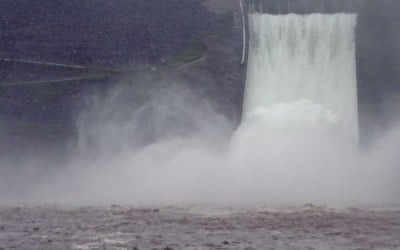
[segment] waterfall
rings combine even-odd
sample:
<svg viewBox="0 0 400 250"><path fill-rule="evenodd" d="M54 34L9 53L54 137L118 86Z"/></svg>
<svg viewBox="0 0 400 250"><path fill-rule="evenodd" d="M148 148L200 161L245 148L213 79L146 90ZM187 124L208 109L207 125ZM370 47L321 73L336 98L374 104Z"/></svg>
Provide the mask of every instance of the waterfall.
<svg viewBox="0 0 400 250"><path fill-rule="evenodd" d="M298 15L294 14L276 15L254 13L249 15L249 50L242 124L257 119L262 119L267 126L286 128L301 127L307 127L312 130L317 129L333 129L358 142L358 112L355 46L355 29L357 22L357 14L320 14Z"/></svg>

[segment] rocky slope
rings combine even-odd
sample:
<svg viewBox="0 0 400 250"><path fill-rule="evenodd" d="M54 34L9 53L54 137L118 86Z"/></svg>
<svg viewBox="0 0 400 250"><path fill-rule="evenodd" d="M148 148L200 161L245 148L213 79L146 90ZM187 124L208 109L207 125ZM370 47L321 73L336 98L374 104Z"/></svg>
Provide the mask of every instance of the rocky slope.
<svg viewBox="0 0 400 250"><path fill-rule="evenodd" d="M88 66L86 69L27 63L16 61L0 61L0 109L0 133L2 137L0 148L4 152L14 151L9 148L34 148L32 144L45 146L60 143L74 134L75 116L90 89L101 89L105 91L113 84L131 79L130 83L138 80L135 73L113 73L105 68L152 71L161 67L174 68L162 73L163 77L180 80L203 88L223 104L218 108L237 120L240 103L241 81L239 59L241 39L236 39L240 28L233 32L233 22L238 25L240 20L224 10L224 6L219 3L218 14L213 11L213 5L208 10L200 1L190 0L180 1L176 0L162 1L154 0L124 1L65 1L5 0L0 3L0 37L2 41L0 48L0 58L9 58L14 59ZM63 81L55 84L47 80L76 78L82 77L82 80ZM184 66L178 66L201 58L202 59ZM29 85L38 81L45 81L38 84ZM14 86L15 82L24 84Z"/></svg>

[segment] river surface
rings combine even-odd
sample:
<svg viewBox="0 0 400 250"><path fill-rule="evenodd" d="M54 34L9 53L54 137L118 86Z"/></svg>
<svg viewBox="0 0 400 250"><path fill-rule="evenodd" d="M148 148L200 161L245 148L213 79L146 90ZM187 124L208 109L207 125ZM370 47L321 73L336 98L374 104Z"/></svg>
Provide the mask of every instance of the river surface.
<svg viewBox="0 0 400 250"><path fill-rule="evenodd" d="M356 207L340 208L320 207L309 204L304 206L288 207L265 206L249 207L180 206L149 207L145 208L129 206L86 207L36 206L29 205L0 208L0 249L164 249L293 249L400 249L400 207Z"/></svg>

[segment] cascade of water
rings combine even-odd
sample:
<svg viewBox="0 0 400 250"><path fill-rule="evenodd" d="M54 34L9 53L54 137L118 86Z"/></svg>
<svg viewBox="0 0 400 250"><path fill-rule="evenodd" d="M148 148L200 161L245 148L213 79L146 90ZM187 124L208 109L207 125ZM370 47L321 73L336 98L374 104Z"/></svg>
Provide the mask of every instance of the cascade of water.
<svg viewBox="0 0 400 250"><path fill-rule="evenodd" d="M321 14L299 15L294 14L282 15L274 15L254 13L249 15L249 50L247 76L243 112L243 122L254 120L254 117L260 117L270 125L287 127L289 122L291 127L299 125L313 128L324 126L328 124L338 128L344 135L358 141L358 125L357 84L356 75L355 44L355 34L354 30L357 23L357 14ZM277 111L279 115L280 125L276 124Z"/></svg>

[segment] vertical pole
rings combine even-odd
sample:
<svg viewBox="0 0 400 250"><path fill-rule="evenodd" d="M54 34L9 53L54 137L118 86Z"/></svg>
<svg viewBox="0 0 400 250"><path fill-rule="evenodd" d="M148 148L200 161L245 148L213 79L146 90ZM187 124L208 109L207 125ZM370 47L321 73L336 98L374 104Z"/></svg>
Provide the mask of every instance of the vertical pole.
<svg viewBox="0 0 400 250"><path fill-rule="evenodd" d="M243 46L242 57L241 63L242 65L245 61L246 55L246 45L247 47L246 40L247 40L246 33L246 24L244 10L243 0L239 0L240 5L242 14L242 18L243 32L243 43L242 48Z"/></svg>

